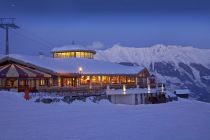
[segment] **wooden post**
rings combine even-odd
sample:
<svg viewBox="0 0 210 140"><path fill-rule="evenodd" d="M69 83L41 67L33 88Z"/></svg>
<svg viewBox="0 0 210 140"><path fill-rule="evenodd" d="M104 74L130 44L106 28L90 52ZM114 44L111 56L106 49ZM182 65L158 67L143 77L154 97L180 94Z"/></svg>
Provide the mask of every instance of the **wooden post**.
<svg viewBox="0 0 210 140"><path fill-rule="evenodd" d="M34 80L34 88L36 92L36 79L32 79ZM18 82L19 84L19 79Z"/></svg>
<svg viewBox="0 0 210 140"><path fill-rule="evenodd" d="M60 80L61 87L63 87L63 77L61 77Z"/></svg>
<svg viewBox="0 0 210 140"><path fill-rule="evenodd" d="M80 81L77 77L76 80L76 86L80 86Z"/></svg>
<svg viewBox="0 0 210 140"><path fill-rule="evenodd" d="M112 85L112 76L110 76L109 81L110 85Z"/></svg>
<svg viewBox="0 0 210 140"><path fill-rule="evenodd" d="M17 90L19 93L19 78L17 78Z"/></svg>
<svg viewBox="0 0 210 140"><path fill-rule="evenodd" d="M100 75L100 84L102 88L103 86L102 75Z"/></svg>
<svg viewBox="0 0 210 140"><path fill-rule="evenodd" d="M92 89L92 76L90 76L90 83L89 88Z"/></svg>
<svg viewBox="0 0 210 140"><path fill-rule="evenodd" d="M138 81L138 77L135 77L136 87L139 88Z"/></svg>

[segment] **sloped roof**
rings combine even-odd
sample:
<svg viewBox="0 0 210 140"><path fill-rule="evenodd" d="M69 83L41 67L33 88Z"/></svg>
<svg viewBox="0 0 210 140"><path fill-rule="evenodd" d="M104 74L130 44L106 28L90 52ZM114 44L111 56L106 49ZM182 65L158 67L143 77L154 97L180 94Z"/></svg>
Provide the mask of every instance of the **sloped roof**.
<svg viewBox="0 0 210 140"><path fill-rule="evenodd" d="M191 93L189 89L176 89L175 92L176 90L176 94L190 94Z"/></svg>
<svg viewBox="0 0 210 140"><path fill-rule="evenodd" d="M82 66L83 72L81 73L86 74L137 74L146 68L138 66L135 67L127 66L125 66L111 62L96 60L92 59L76 58L57 58L45 57L22 55L10 54L10 55L1 59L0 60L0 64L3 59L13 59L21 61L27 64L31 64L40 67L50 70L51 70L57 73L79 73L78 68Z"/></svg>
<svg viewBox="0 0 210 140"><path fill-rule="evenodd" d="M9 77L13 78L11 77L20 77L24 78L33 77L51 77L50 75L40 71L33 69L23 66L22 66L18 64L6 64L2 66L0 66L0 77L2 78Z"/></svg>

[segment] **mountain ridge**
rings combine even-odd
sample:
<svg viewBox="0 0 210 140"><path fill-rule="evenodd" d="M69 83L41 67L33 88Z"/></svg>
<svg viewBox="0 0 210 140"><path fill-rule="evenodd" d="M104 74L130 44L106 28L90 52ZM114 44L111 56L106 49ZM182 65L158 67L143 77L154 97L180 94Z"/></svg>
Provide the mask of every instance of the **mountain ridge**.
<svg viewBox="0 0 210 140"><path fill-rule="evenodd" d="M159 44L146 48L136 48L124 47L118 44L117 44L110 48L103 50L98 50L95 59L108 61L120 63L125 62L136 63L144 66L148 68L152 72L154 72L159 80L164 82L174 88L188 88L193 92L192 96L197 98L200 100L210 102L210 49L201 49L190 46L185 46L167 45Z"/></svg>
<svg viewBox="0 0 210 140"><path fill-rule="evenodd" d="M190 46L186 46L166 45L160 44L154 45L150 47L144 48L137 48L125 47L118 44L117 44L112 47L105 50L98 50L96 55L95 58L101 60L101 59L110 61L110 60L106 58L111 58L109 57L116 58L111 60L112 62L122 60L137 62L136 61L140 62L139 61L139 56L142 58L146 58L143 62L145 63L146 61L145 60L150 60L149 62L157 60L157 57L159 60L168 61L172 61L177 62L173 60L176 58L180 59L180 57L186 61L184 62L195 62L204 64L208 66L209 68L208 64L210 63L210 56L209 56L206 61L205 58L202 56L208 56L206 55L210 54L210 49L201 49ZM116 55L118 51L121 54ZM196 56L192 57L192 54ZM130 56L132 56L132 59L130 59ZM125 57L123 57L127 55L129 56ZM149 59L148 57L149 55Z"/></svg>

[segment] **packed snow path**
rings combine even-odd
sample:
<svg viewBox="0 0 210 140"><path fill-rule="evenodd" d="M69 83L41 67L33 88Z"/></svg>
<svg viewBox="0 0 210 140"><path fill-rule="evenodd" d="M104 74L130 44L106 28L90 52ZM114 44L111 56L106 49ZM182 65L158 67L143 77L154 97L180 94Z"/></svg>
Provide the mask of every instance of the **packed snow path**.
<svg viewBox="0 0 210 140"><path fill-rule="evenodd" d="M210 104L189 100L181 100L174 102L164 104L148 105L139 105L135 106L131 105L117 105L111 104L105 101L98 104L89 102L85 103L79 102L75 102L71 104L57 103L48 105L40 103L34 103L31 101L24 101L21 96L16 93L0 92L0 140L68 140L97 140L101 139L108 140L132 140L153 140L157 139L164 140L210 140Z"/></svg>

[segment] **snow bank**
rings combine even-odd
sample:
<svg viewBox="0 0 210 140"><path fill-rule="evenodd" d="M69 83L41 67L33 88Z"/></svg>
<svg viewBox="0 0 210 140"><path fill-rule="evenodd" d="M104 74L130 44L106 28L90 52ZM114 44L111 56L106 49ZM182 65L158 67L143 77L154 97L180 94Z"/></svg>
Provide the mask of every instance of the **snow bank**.
<svg viewBox="0 0 210 140"><path fill-rule="evenodd" d="M65 139L96 140L114 140L118 139L125 140L129 139L136 140L142 139L147 140L161 139L162 140L184 140L188 139L193 140L209 140L210 136L210 122L209 118L210 114L210 104L191 100L187 100L181 99L176 102L171 102L166 104L146 105L129 106L127 105L107 105L99 104L90 105L83 103L64 105L61 106L56 104L49 105L39 104L23 101L17 93L0 92L0 140L50 140ZM18 102L18 106L17 106L11 102Z"/></svg>
<svg viewBox="0 0 210 140"><path fill-rule="evenodd" d="M8 91L0 91L0 99L1 105L8 104L8 103L11 104L20 104L25 103L23 96L24 96L23 93L20 93Z"/></svg>

